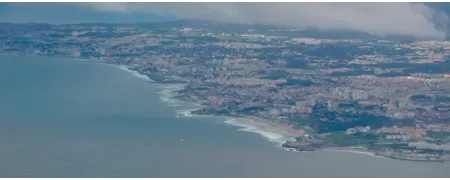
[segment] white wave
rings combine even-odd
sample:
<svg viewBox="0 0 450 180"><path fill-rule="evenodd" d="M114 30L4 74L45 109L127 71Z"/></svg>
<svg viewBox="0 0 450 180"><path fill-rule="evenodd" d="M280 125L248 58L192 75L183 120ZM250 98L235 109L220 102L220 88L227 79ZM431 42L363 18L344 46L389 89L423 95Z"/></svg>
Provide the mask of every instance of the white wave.
<svg viewBox="0 0 450 180"><path fill-rule="evenodd" d="M387 159L391 159L389 158L377 155L375 153L363 151L354 150L348 149L350 150L338 150L340 149L333 150L325 149L327 150L323 150L321 151L336 152L340 152L349 153L358 154L370 156L380 158Z"/></svg>
<svg viewBox="0 0 450 180"><path fill-rule="evenodd" d="M194 104L195 108L185 109L180 109L176 111L177 113L177 117L195 117L193 116L198 117L207 117L210 115L204 115L192 114L193 111L201 110L200 109L204 107L200 105L195 105ZM191 105L186 105L189 106L193 106ZM217 116L216 118L218 118Z"/></svg>
<svg viewBox="0 0 450 180"><path fill-rule="evenodd" d="M127 66L123 65L121 65L117 66L121 69L130 73L134 76L144 80L148 82L155 82L147 76L139 73L139 72L132 70Z"/></svg>
<svg viewBox="0 0 450 180"><path fill-rule="evenodd" d="M163 95L162 95L158 98L161 98L159 99L165 103L165 107L166 106L176 107L181 106L180 102L177 100L171 97Z"/></svg>
<svg viewBox="0 0 450 180"><path fill-rule="evenodd" d="M286 141L295 139L294 138L294 136L265 124L248 120L235 118L227 117L225 123L226 123L233 126L241 127L238 131L243 131L250 132L258 134L262 136L271 142L276 144L278 148L279 147Z"/></svg>
<svg viewBox="0 0 450 180"><path fill-rule="evenodd" d="M177 112L177 117L192 117L193 115L191 112L197 109L182 109L180 110L175 111Z"/></svg>
<svg viewBox="0 0 450 180"><path fill-rule="evenodd" d="M161 91L158 92L159 96L162 101L166 103L166 106L173 106L175 107L180 106L182 105L182 101L175 98L176 95L178 95L175 91L181 90L184 86L176 85L167 85L163 86Z"/></svg>
<svg viewBox="0 0 450 180"><path fill-rule="evenodd" d="M158 92L158 93L163 95L172 97L177 95L176 91L182 90L187 85L181 84L170 84L162 86L162 90Z"/></svg>

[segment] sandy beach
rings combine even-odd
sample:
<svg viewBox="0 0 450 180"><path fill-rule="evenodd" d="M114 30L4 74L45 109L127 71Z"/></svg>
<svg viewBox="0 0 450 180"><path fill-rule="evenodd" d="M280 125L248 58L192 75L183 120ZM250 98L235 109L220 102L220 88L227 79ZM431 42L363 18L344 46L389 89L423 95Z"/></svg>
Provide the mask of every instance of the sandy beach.
<svg viewBox="0 0 450 180"><path fill-rule="evenodd" d="M375 153L369 150L363 148L357 147L328 147L330 148L325 148L318 150L321 151L328 151L343 152L359 154L361 154L375 157L387 159L391 159L381 156L375 155Z"/></svg>
<svg viewBox="0 0 450 180"><path fill-rule="evenodd" d="M278 129L287 133L295 137L302 136L306 133L303 130L294 128L290 125L286 123L276 122L273 120L262 118L254 116L247 116L242 118L244 120L248 120L264 124L268 125L274 128Z"/></svg>

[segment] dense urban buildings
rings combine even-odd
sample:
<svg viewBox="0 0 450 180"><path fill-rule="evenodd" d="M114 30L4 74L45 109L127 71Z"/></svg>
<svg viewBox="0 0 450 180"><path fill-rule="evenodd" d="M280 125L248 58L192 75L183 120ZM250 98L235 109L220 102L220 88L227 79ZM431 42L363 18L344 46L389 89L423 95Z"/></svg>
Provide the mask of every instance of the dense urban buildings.
<svg viewBox="0 0 450 180"><path fill-rule="evenodd" d="M450 63L447 52L450 48L450 42L430 40L406 40L402 39L386 40L368 35L343 33L327 37L309 30L226 24L201 21L177 21L165 23L141 24L84 24L62 25L34 24L0 24L0 53L69 57L102 63L124 65L161 83L185 83L187 87L179 92L179 98L188 101L201 101L205 107L194 112L200 114L210 114L241 117L273 124L296 136L295 140L286 142L283 146L301 151L328 148L341 148L350 147L374 152L382 156L407 160L442 161L450 159Z"/></svg>

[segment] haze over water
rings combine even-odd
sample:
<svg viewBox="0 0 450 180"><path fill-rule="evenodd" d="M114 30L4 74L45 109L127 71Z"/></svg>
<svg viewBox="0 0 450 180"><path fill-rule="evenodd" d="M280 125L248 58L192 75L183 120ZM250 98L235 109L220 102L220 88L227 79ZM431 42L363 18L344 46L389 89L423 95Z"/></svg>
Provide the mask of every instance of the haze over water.
<svg viewBox="0 0 450 180"><path fill-rule="evenodd" d="M392 160L357 154L338 152L309 152L305 153L289 152L276 147L260 135L241 131L236 127L225 124L221 118L207 117L177 117L177 110L189 108L187 104L179 106L170 106L160 98L164 85L150 84L117 67L60 58L13 56L1 55L0 60L0 177L7 177L450 177L450 163L427 163Z"/></svg>

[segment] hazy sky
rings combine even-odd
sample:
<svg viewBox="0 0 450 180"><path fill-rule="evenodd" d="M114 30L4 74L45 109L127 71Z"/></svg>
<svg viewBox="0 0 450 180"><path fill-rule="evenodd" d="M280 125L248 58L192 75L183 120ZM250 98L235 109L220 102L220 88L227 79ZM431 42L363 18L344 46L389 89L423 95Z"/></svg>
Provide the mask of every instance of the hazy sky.
<svg viewBox="0 0 450 180"><path fill-rule="evenodd" d="M448 24L448 18L446 14L440 13L426 5L418 3L309 3L234 3L231 2L227 3L46 3L42 4L30 3L13 4L17 9L18 4L22 7L32 6L42 8L53 9L64 8L76 8L91 12L106 13L112 13L130 15L130 13L153 14L158 14L163 16L168 15L174 15L179 18L186 19L218 20L241 23L254 23L295 27L311 27L326 30L341 29L354 30L358 30L379 35L410 35L418 37L439 38L444 37L445 33L438 31L429 19L439 19L440 23ZM0 13L0 16L9 15ZM55 13L54 17L58 17Z"/></svg>

